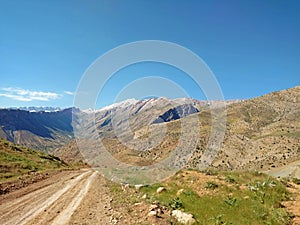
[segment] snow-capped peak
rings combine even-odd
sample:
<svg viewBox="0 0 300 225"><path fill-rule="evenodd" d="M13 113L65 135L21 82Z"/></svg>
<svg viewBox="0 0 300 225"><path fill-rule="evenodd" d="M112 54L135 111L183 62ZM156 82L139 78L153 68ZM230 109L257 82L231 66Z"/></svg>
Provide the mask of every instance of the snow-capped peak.
<svg viewBox="0 0 300 225"><path fill-rule="evenodd" d="M106 106L96 111L100 111L109 110L117 107L120 108L124 108L130 105L132 105L138 102L138 100L134 99L129 99L125 100L121 102L114 103L108 106Z"/></svg>

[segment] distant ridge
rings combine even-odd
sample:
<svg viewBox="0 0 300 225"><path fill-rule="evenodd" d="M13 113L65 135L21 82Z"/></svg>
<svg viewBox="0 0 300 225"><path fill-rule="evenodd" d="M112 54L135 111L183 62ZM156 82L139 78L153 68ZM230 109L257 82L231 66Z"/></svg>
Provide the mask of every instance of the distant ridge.
<svg viewBox="0 0 300 225"><path fill-rule="evenodd" d="M43 106L35 107L37 106L32 106L28 107L10 107L6 109L16 109L32 112L42 112L40 111L47 112L55 112L63 110L59 107Z"/></svg>
<svg viewBox="0 0 300 225"><path fill-rule="evenodd" d="M70 108L59 111L51 112L41 111L37 112L33 112L17 109L0 109L0 138L19 144L38 149L44 151L48 151L61 146L69 142L73 138L72 115L73 108Z"/></svg>

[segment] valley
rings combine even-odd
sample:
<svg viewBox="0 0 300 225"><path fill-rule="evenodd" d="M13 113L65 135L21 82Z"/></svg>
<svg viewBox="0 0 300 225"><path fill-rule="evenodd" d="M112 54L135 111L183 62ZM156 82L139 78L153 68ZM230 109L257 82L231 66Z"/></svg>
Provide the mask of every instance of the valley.
<svg viewBox="0 0 300 225"><path fill-rule="evenodd" d="M268 94L252 99L221 102L212 102L189 99L178 99L156 98L140 100L129 100L96 110L81 110L73 108L48 112L43 111L31 112L18 109L0 109L0 211L0 224L162 224L180 224L173 211L190 213L193 224L235 224L240 220L244 224L298 224L300 220L299 205L300 191L300 86ZM171 155L174 150L188 156L180 168L167 178L159 182L146 184L138 180L127 185L127 180L115 183L108 176L102 177L100 166L109 166L111 161L99 162L99 156L107 157L107 153L119 162L142 168L138 173L143 178L143 168L156 163L161 163ZM220 124L216 127L217 134L224 133L220 149L215 152L209 150L217 137L212 134L214 112L216 120L226 118L226 124ZM211 159L211 163L204 168L206 158ZM222 106L226 106L226 116L222 111Z"/></svg>

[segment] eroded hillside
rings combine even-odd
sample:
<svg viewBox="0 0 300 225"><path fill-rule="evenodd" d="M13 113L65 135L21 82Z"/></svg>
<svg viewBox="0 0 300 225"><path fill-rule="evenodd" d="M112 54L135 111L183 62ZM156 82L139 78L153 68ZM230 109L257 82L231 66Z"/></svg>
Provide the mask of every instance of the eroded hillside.
<svg viewBox="0 0 300 225"><path fill-rule="evenodd" d="M286 90L272 93L253 99L243 101L232 104L228 104L226 109L227 117L226 131L222 145L217 155L212 164L213 167L224 170L247 170L256 169L264 171L286 165L300 158L300 86ZM129 114L132 115L128 119L132 127L130 134L123 134L122 139L118 138L110 121L102 127L104 119L99 119L96 124L98 136L105 148L116 158L121 161L135 165L149 165L164 159L178 146L182 132L182 126L184 122L189 128L189 135L184 136L187 143L194 141L195 134L199 134L197 144L189 161L188 167L198 168L203 159L202 156L207 147L211 132L211 110L207 107L200 108L200 112L189 115L183 118L165 123L154 124L150 122L149 118L153 119L153 115L159 114L164 115L157 109L152 112L150 108L144 108L145 112L141 111ZM188 144L181 146L183 153L189 146ZM195 121L199 120L199 126L195 128ZM91 135L96 132L91 127L90 133ZM68 149L76 150L76 147L69 147ZM102 118L107 118L109 114L103 115ZM128 106L123 111L129 110ZM100 114L95 118L101 118ZM159 144L153 147L153 143Z"/></svg>

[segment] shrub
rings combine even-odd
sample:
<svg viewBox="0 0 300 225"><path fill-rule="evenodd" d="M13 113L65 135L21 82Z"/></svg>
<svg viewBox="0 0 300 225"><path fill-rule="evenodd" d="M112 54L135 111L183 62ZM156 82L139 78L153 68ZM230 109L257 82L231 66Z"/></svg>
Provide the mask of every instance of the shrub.
<svg viewBox="0 0 300 225"><path fill-rule="evenodd" d="M210 189L214 189L218 188L219 185L216 183L212 181L208 181L205 186L205 188Z"/></svg>
<svg viewBox="0 0 300 225"><path fill-rule="evenodd" d="M293 178L293 182L298 185L300 185L300 179L298 178Z"/></svg>
<svg viewBox="0 0 300 225"><path fill-rule="evenodd" d="M183 208L183 204L181 200L179 198L175 198L173 199L169 202L169 206L173 209L176 210L174 209L179 209Z"/></svg>
<svg viewBox="0 0 300 225"><path fill-rule="evenodd" d="M233 177L229 176L226 177L226 182L231 183L235 183L236 181Z"/></svg>
<svg viewBox="0 0 300 225"><path fill-rule="evenodd" d="M224 202L228 205L231 206L236 206L237 204L237 199L230 196L228 196L225 200Z"/></svg>

